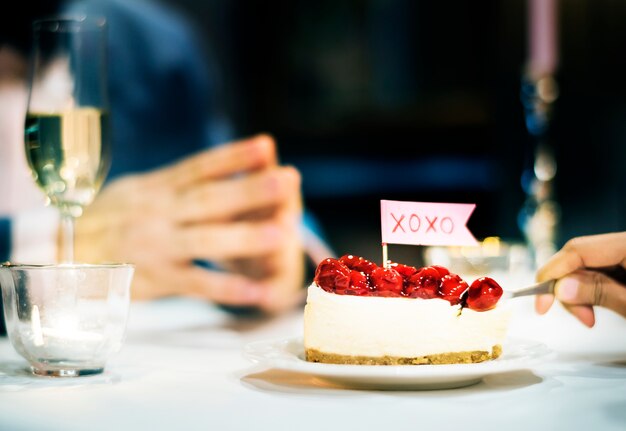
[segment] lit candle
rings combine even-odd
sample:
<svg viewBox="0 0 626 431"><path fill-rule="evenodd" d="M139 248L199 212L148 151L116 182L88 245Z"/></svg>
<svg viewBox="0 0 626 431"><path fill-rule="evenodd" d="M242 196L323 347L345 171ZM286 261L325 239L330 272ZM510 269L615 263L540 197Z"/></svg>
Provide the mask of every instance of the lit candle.
<svg viewBox="0 0 626 431"><path fill-rule="evenodd" d="M552 75L555 71L558 63L557 24L557 0L528 0L528 43L529 55L527 69L529 75L531 79L539 79L548 75Z"/></svg>
<svg viewBox="0 0 626 431"><path fill-rule="evenodd" d="M103 334L97 332L87 331L80 328L80 321L78 316L70 314L55 316L52 319L48 318L46 323L42 325L39 309L35 304L31 314L31 328L32 332L28 338L32 344L32 347L38 351L40 357L57 357L69 359L87 359L93 356L94 352L104 342L104 338Z"/></svg>

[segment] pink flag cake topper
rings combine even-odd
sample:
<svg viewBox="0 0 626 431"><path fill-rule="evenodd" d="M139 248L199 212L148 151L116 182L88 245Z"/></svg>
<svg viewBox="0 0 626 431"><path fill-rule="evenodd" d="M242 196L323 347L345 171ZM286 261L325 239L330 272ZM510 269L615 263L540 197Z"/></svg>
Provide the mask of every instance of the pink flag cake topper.
<svg viewBox="0 0 626 431"><path fill-rule="evenodd" d="M398 244L454 246L477 245L477 241L467 227L466 223L476 206L475 204L416 202L381 200L381 220L382 240L383 244Z"/></svg>

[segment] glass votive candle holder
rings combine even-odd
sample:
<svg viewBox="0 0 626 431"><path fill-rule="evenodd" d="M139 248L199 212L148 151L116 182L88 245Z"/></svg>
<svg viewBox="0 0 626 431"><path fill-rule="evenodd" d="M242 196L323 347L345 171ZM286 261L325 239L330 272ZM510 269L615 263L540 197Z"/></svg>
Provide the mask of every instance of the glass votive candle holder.
<svg viewBox="0 0 626 431"><path fill-rule="evenodd" d="M504 240L498 237L489 237L479 240L476 246L439 247L427 247L424 254L424 260L427 265L437 264L445 266L471 283L473 279L483 276L491 276L503 284L503 289L512 288L534 280L534 274L531 257L527 247L524 243Z"/></svg>
<svg viewBox="0 0 626 431"><path fill-rule="evenodd" d="M135 267L130 264L66 264L34 265L5 263L0 266L0 283L2 290L6 326L9 339L17 352L28 361L34 374L48 376L77 376L101 373L111 355L120 350L125 336L130 304L130 288Z"/></svg>

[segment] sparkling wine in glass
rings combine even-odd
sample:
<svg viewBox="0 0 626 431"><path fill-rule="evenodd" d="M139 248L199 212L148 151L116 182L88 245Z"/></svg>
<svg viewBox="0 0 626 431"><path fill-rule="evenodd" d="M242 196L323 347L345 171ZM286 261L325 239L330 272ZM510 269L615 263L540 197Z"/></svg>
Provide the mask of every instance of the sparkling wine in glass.
<svg viewBox="0 0 626 431"><path fill-rule="evenodd" d="M101 187L108 172L110 163L107 84L106 73L106 23L104 19L91 17L65 17L39 20L33 24L34 43L29 82L29 97L25 125L25 147L28 162L35 181L47 196L48 202L61 210L61 262L73 262L74 221L93 200Z"/></svg>

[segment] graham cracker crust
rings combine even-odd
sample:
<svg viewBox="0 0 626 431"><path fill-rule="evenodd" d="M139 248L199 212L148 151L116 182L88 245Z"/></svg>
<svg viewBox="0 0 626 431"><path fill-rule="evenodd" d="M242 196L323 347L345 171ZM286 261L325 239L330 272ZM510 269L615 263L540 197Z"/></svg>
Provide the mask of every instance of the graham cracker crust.
<svg viewBox="0 0 626 431"><path fill-rule="evenodd" d="M502 349L501 345L494 345L491 352L483 351L454 352L422 356L423 357L401 357L385 356L379 357L343 355L324 353L314 349L305 348L305 357L307 361L312 362L335 364L368 365L424 365L447 364L462 364L482 362L498 358L502 354Z"/></svg>

